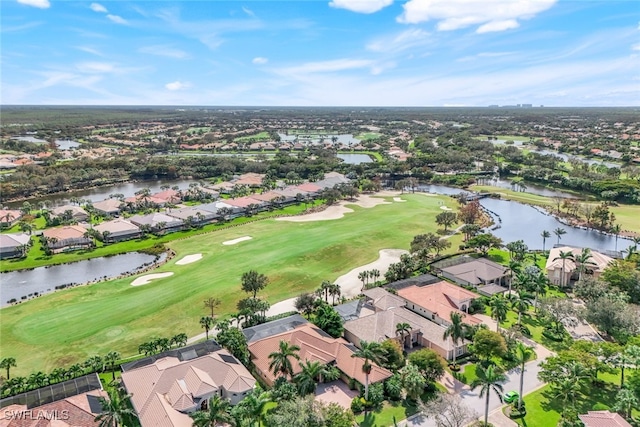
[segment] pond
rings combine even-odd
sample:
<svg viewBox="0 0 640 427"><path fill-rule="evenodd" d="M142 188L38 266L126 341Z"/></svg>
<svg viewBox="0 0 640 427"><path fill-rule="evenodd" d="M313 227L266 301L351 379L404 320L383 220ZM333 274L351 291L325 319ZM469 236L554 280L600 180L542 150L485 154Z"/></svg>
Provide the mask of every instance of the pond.
<svg viewBox="0 0 640 427"><path fill-rule="evenodd" d="M544 230L551 232L553 237L547 239L546 244L547 250L557 242L557 238L553 233L553 229L562 228L568 233L562 235L560 243L575 246L591 248L595 250L612 251L624 249L633 243L630 239L618 238L616 244L616 237L593 230L569 226L563 223L548 213L538 208L512 201L489 198L480 199L480 204L493 215L496 228L491 230L493 234L501 238L506 243L522 239L530 249L542 249L542 239L540 235ZM421 191L454 196L462 192L470 193L461 189L442 185L422 185L417 188Z"/></svg>
<svg viewBox="0 0 640 427"><path fill-rule="evenodd" d="M356 154L346 153L344 154L337 154L337 157L344 160L344 163L350 164L372 163L373 159L369 155L365 154Z"/></svg>
<svg viewBox="0 0 640 427"><path fill-rule="evenodd" d="M30 136L19 136L17 137L12 137L11 139L27 142L39 144L43 144L48 142L47 141L42 139L37 138Z"/></svg>
<svg viewBox="0 0 640 427"><path fill-rule="evenodd" d="M135 252L125 254L103 257L66 264L5 273L0 274L0 293L1 297L0 306L7 306L9 301L14 299L18 301L25 300L31 295L49 293L65 285L76 285L119 276L148 266L155 262L160 262L166 258L166 254L162 254L159 258L153 255Z"/></svg>
<svg viewBox="0 0 640 427"><path fill-rule="evenodd" d="M552 155L560 158L566 162L571 159L575 159L590 165L603 165L609 168L615 167L619 168L623 165L617 163L609 162L597 159L591 159L583 157L573 155L569 155L565 153L560 153L555 151L543 149L541 150L536 150L531 152L536 152L543 155Z"/></svg>
<svg viewBox="0 0 640 427"><path fill-rule="evenodd" d="M525 187L523 192L548 197L561 197L565 198L578 199L579 197L574 194L548 188L534 184L524 183ZM493 177L491 178L478 178L477 180L479 185L486 185L518 191L522 190L522 187L509 181Z"/></svg>
<svg viewBox="0 0 640 427"><path fill-rule="evenodd" d="M55 143L59 150L68 150L79 147L81 145L79 142L71 140L56 140Z"/></svg>

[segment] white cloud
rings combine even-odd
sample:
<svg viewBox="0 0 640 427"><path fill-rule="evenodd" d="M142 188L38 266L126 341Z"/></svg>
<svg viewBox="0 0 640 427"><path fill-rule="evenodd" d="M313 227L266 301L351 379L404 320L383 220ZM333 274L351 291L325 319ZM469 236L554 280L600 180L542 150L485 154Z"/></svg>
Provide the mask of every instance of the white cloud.
<svg viewBox="0 0 640 427"><path fill-rule="evenodd" d="M169 45L154 45L150 46L145 46L138 49L138 52L148 54L159 56L167 57L177 59L184 59L189 57L188 53L179 49L173 47Z"/></svg>
<svg viewBox="0 0 640 427"><path fill-rule="evenodd" d="M51 5L49 1L50 0L16 0L19 2L18 3L38 8L45 9L49 8Z"/></svg>
<svg viewBox="0 0 640 427"><path fill-rule="evenodd" d="M123 18L117 15L108 14L107 17L110 20L115 23L125 25L129 23Z"/></svg>
<svg viewBox="0 0 640 427"><path fill-rule="evenodd" d="M362 13L368 14L376 12L392 4L394 0L333 0L328 4L332 7L341 9L345 9L349 10L353 12Z"/></svg>
<svg viewBox="0 0 640 427"><path fill-rule="evenodd" d="M262 57L255 57L252 61L253 64L259 65L263 65L267 63L268 63L268 58Z"/></svg>
<svg viewBox="0 0 640 427"><path fill-rule="evenodd" d="M513 19L501 21L493 21L482 25L475 31L479 34L491 32L498 32L518 28L519 24L517 20Z"/></svg>
<svg viewBox="0 0 640 427"><path fill-rule="evenodd" d="M632 44L631 49L634 51L640 51L640 43L637 43L633 45Z"/></svg>
<svg viewBox="0 0 640 427"><path fill-rule="evenodd" d="M176 91L190 87L190 84L188 83L183 82L179 81L175 81L175 82L166 83L165 88L168 90L172 91Z"/></svg>
<svg viewBox="0 0 640 427"><path fill-rule="evenodd" d="M86 46L77 46L76 49L77 49L84 52L89 53L94 55L103 57L104 55L99 51L93 48Z"/></svg>
<svg viewBox="0 0 640 427"><path fill-rule="evenodd" d="M421 29L416 28L403 31L403 32L390 36L379 38L366 45L367 50L375 52L390 52L395 53L417 46L426 44L429 40L429 33Z"/></svg>
<svg viewBox="0 0 640 427"><path fill-rule="evenodd" d="M112 72L116 69L114 65L110 63L100 62L81 62L83 63L76 64L76 68L81 72L86 73L107 73Z"/></svg>
<svg viewBox="0 0 640 427"><path fill-rule="evenodd" d="M254 17L255 17L255 13L250 9L244 6L242 8L243 12L249 16Z"/></svg>
<svg viewBox="0 0 640 427"><path fill-rule="evenodd" d="M104 6L98 3L93 3L90 5L90 9L98 13L106 13L109 11Z"/></svg>
<svg viewBox="0 0 640 427"><path fill-rule="evenodd" d="M339 59L337 60L333 60L314 62L310 62L297 66L289 67L276 70L276 72L286 75L306 75L316 73L328 73L370 67L376 64L370 60L346 59Z"/></svg>
<svg viewBox="0 0 640 427"><path fill-rule="evenodd" d="M441 31L449 31L478 25L477 32L482 33L507 30L515 28L519 25L518 20L531 19L537 14L551 8L558 0L492 0L488 1L468 0L410 0L403 5L404 11L398 18L400 23L415 24L432 20L438 21L437 29Z"/></svg>

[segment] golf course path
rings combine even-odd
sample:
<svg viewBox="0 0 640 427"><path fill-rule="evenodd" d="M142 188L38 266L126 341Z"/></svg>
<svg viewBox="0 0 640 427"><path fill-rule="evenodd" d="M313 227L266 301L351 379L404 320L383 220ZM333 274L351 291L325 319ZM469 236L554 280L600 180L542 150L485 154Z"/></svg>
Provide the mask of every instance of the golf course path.
<svg viewBox="0 0 640 427"><path fill-rule="evenodd" d="M131 286L139 286L148 284L153 280L168 277L173 275L175 273L171 272L165 272L163 273L158 273L150 274L139 277L132 281Z"/></svg>

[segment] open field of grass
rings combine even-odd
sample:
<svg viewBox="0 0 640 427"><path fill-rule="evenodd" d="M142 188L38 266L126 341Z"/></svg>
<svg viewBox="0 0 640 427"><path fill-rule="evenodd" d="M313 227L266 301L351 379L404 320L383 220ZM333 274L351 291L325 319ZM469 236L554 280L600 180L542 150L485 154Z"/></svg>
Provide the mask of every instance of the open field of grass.
<svg viewBox="0 0 640 427"><path fill-rule="evenodd" d="M524 192L518 192L511 190L498 187L482 185L474 185L469 188L473 191L499 193L503 199L516 201L520 202L549 208L552 207L555 209L555 203L551 198ZM640 221L637 220L640 218L640 205L627 205L621 204L617 206L610 207L610 211L614 213L616 217L616 223L620 224L624 230L640 233ZM600 203L592 200L590 203L595 205ZM591 197L587 195L581 195L588 199Z"/></svg>
<svg viewBox="0 0 640 427"><path fill-rule="evenodd" d="M334 280L351 269L377 259L379 250L385 248L408 248L414 234L436 231L435 216L440 213L439 202L448 201L446 197L427 197L421 194L404 194L405 203L392 203L368 209L352 206L353 211L340 220L299 223L277 221L269 219L170 242L168 246L177 252L176 258L159 268L155 272L175 272L173 276L157 280L147 285L131 287L132 277L57 292L14 306L0 310L0 339L2 343L2 357L15 357L18 363L15 375L25 375L35 370L49 371L58 366L67 366L96 354L103 355L112 350L119 351L125 357L136 353L138 345L154 337L169 337L181 332L194 335L202 331L198 323L201 316L206 315L202 300L211 297L221 298L222 303L217 312L222 315L234 312L237 301L245 296L240 290L241 273L254 269L267 275L272 283L260 294L272 303L315 289L324 280ZM184 256L202 252L203 259L194 264L179 266L174 263ZM231 246L224 246L221 242L249 235L254 239ZM452 238L452 250L456 249L462 239L459 235Z"/></svg>
<svg viewBox="0 0 640 427"><path fill-rule="evenodd" d="M380 133L374 132L364 132L366 133L362 133L356 136L357 139L364 141L375 139L379 138L381 135Z"/></svg>
<svg viewBox="0 0 640 427"><path fill-rule="evenodd" d="M516 420L519 426L528 427L552 427L556 426L560 418L563 407L563 403L558 399L553 398L551 386L547 385L542 388L524 397L524 401L526 405L527 414L524 418ZM599 403L612 407L615 401L615 396L619 389L619 374L612 376L615 382L599 374L599 379L606 381L604 386L591 386L584 390L582 398L578 399L578 404L575 406L579 414L583 414L593 409L594 405ZM640 416L640 411L636 409L632 409L632 415L636 418Z"/></svg>
<svg viewBox="0 0 640 427"><path fill-rule="evenodd" d="M264 131L257 134L244 136L235 138L234 141L237 142L247 142L252 141L250 142L266 141L270 139L270 136L268 132Z"/></svg>

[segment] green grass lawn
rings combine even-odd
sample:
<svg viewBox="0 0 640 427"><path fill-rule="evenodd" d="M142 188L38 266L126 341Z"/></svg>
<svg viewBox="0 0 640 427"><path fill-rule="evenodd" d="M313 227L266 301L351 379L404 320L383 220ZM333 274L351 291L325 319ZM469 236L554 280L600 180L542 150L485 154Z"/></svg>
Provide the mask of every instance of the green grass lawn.
<svg viewBox="0 0 640 427"><path fill-rule="evenodd" d="M374 132L364 132L366 133L362 133L356 136L356 138L363 141L375 139L379 138L381 135L380 133Z"/></svg>
<svg viewBox="0 0 640 427"><path fill-rule="evenodd" d="M249 142L249 141L253 142L266 141L270 139L270 137L269 132L264 131L257 134L244 136L235 138L234 141L237 142Z"/></svg>
<svg viewBox="0 0 640 427"><path fill-rule="evenodd" d="M408 248L414 234L436 231L434 217L441 212L439 205L446 197L426 197L420 194L404 194L405 203L393 203L366 209L351 205L353 211L340 220L294 223L269 219L170 242L166 244L178 253L175 258L155 271L176 273L143 286L131 287L131 277L55 292L30 301L0 310L0 339L2 343L2 357L15 357L17 361L16 375L25 375L38 370L49 371L58 366L68 366L96 354L103 355L112 350L119 351L124 357L136 354L138 345L154 337L168 337L184 332L191 336L203 331L197 321L205 314L203 300L209 297L221 298L222 303L218 311L220 315L236 312L236 302L245 296L240 290L241 273L254 269L268 276L271 284L260 294L272 303L315 289L323 280L334 280L351 269L377 259L379 250L385 248ZM184 255L203 253L203 260L193 264L180 266L174 263ZM223 246L222 242L248 235L254 239L232 246ZM452 237L452 252L459 246L461 235Z"/></svg>
<svg viewBox="0 0 640 427"><path fill-rule="evenodd" d="M398 422L405 419L413 414L417 413L417 408L413 405L405 406L404 402L385 402L383 406L380 410L360 414L356 416L356 421L360 427L388 427L394 425L394 420Z"/></svg>
<svg viewBox="0 0 640 427"><path fill-rule="evenodd" d="M527 414L524 418L516 420L519 425L525 427L553 427L557 425L561 415L563 405L558 399L554 399L551 393L551 386L547 385L542 388L524 397L524 401L526 405ZM604 386L588 386L583 392L577 403L576 408L580 414L593 410L593 406L597 404L602 404L612 407L615 401L615 397L619 389L619 378L620 374L614 375L610 378L600 374L599 379L606 381ZM631 414L635 417L640 416L640 410L634 409Z"/></svg>

